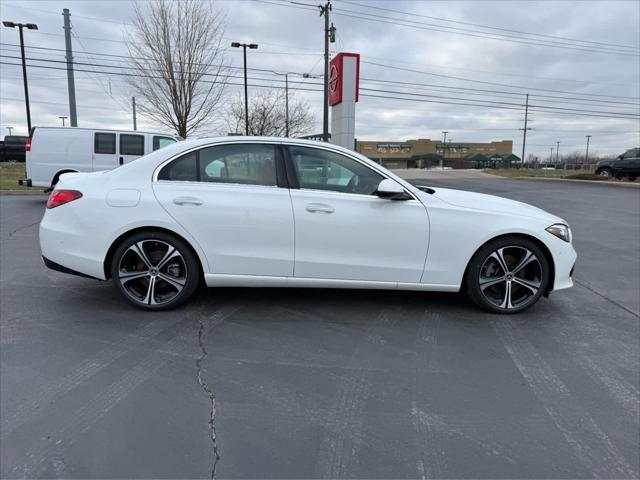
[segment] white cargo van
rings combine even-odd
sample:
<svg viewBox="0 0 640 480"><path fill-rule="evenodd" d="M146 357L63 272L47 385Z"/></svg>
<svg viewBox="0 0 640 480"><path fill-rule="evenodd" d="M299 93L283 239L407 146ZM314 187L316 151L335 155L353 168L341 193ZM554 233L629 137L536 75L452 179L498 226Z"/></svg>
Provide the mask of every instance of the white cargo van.
<svg viewBox="0 0 640 480"><path fill-rule="evenodd" d="M181 140L181 137L159 133L135 131L94 129L71 127L33 127L26 145L26 179L19 180L19 185L49 188L55 186L61 174L71 172L89 172L114 169L120 165L130 162L148 153Z"/></svg>

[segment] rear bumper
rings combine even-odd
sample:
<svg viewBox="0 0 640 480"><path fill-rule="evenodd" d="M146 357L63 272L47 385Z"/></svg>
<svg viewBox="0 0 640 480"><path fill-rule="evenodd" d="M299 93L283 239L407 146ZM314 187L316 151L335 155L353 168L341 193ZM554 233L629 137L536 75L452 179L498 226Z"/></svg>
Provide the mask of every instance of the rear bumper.
<svg viewBox="0 0 640 480"><path fill-rule="evenodd" d="M20 186L31 187L32 187L32 180L30 179L21 179L17 181Z"/></svg>
<svg viewBox="0 0 640 480"><path fill-rule="evenodd" d="M93 279L100 280L99 278L88 275L69 268L54 262L50 260L43 255L42 258L46 267L53 270L64 273Z"/></svg>

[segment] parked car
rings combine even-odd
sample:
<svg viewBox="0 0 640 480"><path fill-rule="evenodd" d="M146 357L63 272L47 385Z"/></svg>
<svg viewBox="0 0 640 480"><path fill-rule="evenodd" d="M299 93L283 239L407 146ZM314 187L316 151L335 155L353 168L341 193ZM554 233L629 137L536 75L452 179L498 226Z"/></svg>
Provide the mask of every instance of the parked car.
<svg viewBox="0 0 640 480"><path fill-rule="evenodd" d="M161 133L134 131L60 127L33 127L26 143L26 178L18 181L20 185L53 188L62 174L73 172L87 172L109 170L137 159L144 155L176 142L181 138Z"/></svg>
<svg viewBox="0 0 640 480"><path fill-rule="evenodd" d="M179 142L109 172L64 174L50 196L40 227L40 244L45 264L50 268L103 280L112 279L117 289L132 304L151 311L175 307L188 299L202 280L209 286L362 288L457 292L462 288L477 305L493 312L510 313L526 310L542 296L571 286L575 257L569 225L564 220L530 205L489 195L447 189L414 186L358 153L331 144L301 140L261 137L226 137Z"/></svg>
<svg viewBox="0 0 640 480"><path fill-rule="evenodd" d="M0 161L5 162L10 161L21 162L25 162L25 157L26 143L29 137L23 136L5 136L4 140L0 144Z"/></svg>
<svg viewBox="0 0 640 480"><path fill-rule="evenodd" d="M596 167L596 174L606 177L614 177L620 179L626 177L631 181L634 181L640 174L640 148L633 148L628 150L613 160L605 160L598 163Z"/></svg>

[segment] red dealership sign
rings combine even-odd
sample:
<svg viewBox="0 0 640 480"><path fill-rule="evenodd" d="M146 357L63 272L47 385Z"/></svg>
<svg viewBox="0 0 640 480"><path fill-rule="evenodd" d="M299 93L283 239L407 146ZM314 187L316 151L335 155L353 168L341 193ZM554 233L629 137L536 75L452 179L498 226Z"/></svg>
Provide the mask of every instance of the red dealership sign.
<svg viewBox="0 0 640 480"><path fill-rule="evenodd" d="M360 55L353 53L339 53L330 61L329 72L329 105L334 106L342 102L343 98L343 92L344 84L343 80L344 68L344 57L351 57L356 59L356 66L355 99L356 103L359 98L359 73Z"/></svg>

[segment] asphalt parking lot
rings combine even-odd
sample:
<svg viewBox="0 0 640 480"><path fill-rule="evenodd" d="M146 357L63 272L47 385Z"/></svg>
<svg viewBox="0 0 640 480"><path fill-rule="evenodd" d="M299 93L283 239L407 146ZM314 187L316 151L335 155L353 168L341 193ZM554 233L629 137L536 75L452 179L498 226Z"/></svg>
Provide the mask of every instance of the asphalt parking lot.
<svg viewBox="0 0 640 480"><path fill-rule="evenodd" d="M578 257L575 288L553 294L524 314L507 317L478 312L461 295L403 292L225 289L207 290L181 310L159 313L140 312L124 302L111 285L45 270L39 255L37 231L45 196L0 196L0 428L2 477L131 478L210 478L215 465L216 477L517 478L637 478L639 474L640 306L640 189L594 184L443 176L418 183L480 191L528 202L562 216L572 224Z"/></svg>

